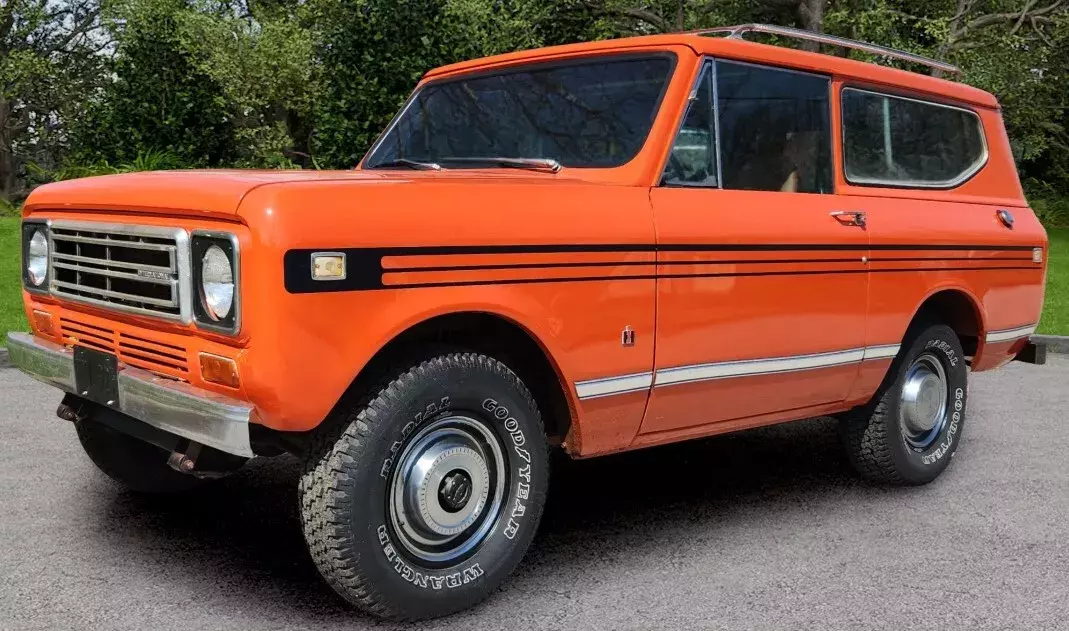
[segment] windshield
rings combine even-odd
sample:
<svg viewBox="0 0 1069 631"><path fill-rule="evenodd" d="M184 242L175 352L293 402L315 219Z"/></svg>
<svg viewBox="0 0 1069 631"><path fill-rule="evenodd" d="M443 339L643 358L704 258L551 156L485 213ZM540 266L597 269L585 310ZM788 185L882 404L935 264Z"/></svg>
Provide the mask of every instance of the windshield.
<svg viewBox="0 0 1069 631"><path fill-rule="evenodd" d="M638 153L649 132L674 65L673 57L661 55L653 57L598 58L429 83L415 94L393 126L368 155L364 168L398 167L401 160L440 165L444 168L500 167L492 158L553 160L566 167L614 167L627 163Z"/></svg>

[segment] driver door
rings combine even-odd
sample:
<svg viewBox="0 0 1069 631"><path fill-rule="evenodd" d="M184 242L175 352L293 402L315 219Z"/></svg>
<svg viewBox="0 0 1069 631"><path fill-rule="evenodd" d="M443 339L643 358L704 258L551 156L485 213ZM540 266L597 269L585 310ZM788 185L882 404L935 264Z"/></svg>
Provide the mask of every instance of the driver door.
<svg viewBox="0 0 1069 631"><path fill-rule="evenodd" d="M845 400L865 355L868 237L864 227L838 211L850 211L833 192L831 86L829 76L720 60L707 62L692 93L691 102L669 158L662 185L650 190L658 242L658 260L655 381L641 433L710 433L706 426L722 424L731 429L818 413Z"/></svg>

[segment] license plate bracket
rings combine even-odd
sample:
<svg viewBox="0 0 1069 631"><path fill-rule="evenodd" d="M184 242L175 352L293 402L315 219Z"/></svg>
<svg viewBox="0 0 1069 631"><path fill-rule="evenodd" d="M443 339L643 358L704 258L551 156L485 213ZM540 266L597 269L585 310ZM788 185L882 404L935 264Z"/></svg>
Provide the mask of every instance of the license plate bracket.
<svg viewBox="0 0 1069 631"><path fill-rule="evenodd" d="M116 356L108 353L80 346L74 346L74 368L75 386L80 396L89 400L119 410L118 375L118 362Z"/></svg>

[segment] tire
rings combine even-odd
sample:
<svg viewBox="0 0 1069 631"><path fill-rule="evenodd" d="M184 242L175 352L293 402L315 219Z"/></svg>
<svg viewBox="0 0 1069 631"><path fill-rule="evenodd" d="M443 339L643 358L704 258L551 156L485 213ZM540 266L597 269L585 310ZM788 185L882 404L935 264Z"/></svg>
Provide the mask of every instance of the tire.
<svg viewBox="0 0 1069 631"><path fill-rule="evenodd" d="M946 469L962 438L968 393L966 360L958 336L947 325L922 325L911 328L900 352L892 364L888 376L871 403L840 421L841 435L850 462L860 475L874 482L904 485L922 485L933 481ZM910 393L920 393L917 406L910 402ZM906 391L907 384L915 386ZM940 378L945 388L938 385Z"/></svg>
<svg viewBox="0 0 1069 631"><path fill-rule="evenodd" d="M102 472L134 492L146 494L170 494L190 491L202 485L204 480L172 470L167 464L168 452L156 446L115 430L89 417L76 423L77 435L87 455Z"/></svg>
<svg viewBox="0 0 1069 631"><path fill-rule="evenodd" d="M310 449L299 489L302 524L309 550L321 574L336 592L361 610L382 618L414 620L442 616L470 607L487 597L516 568L530 544L540 520L548 482L548 448L539 411L525 384L501 362L481 354L451 353L418 363L403 371L353 409L317 435ZM414 462L428 465L421 476Z"/></svg>

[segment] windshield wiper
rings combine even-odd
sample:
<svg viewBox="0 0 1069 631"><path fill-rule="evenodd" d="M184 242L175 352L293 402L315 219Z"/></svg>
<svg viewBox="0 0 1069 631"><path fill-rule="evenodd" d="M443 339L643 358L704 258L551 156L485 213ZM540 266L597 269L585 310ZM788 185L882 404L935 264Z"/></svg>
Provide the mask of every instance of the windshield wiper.
<svg viewBox="0 0 1069 631"><path fill-rule="evenodd" d="M558 161L550 158L523 158L501 157L446 157L440 159L444 162L449 163L482 164L487 164L504 168L509 168L539 170L546 170L555 173L561 170L562 166Z"/></svg>
<svg viewBox="0 0 1069 631"><path fill-rule="evenodd" d="M399 158L376 164L370 168L374 169L378 168L399 167L405 167L417 170L430 170L439 171L443 169L440 164L433 162L425 162L413 160L405 158Z"/></svg>

